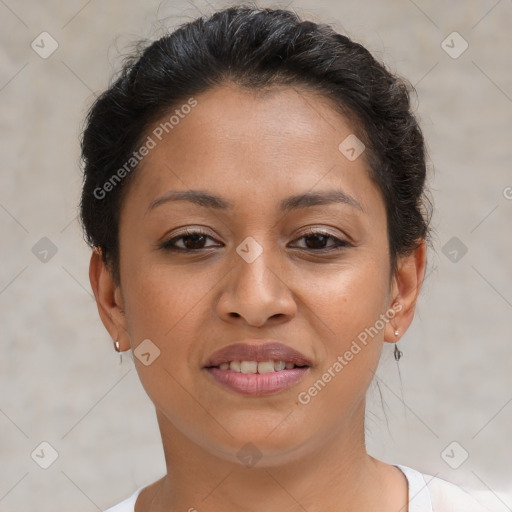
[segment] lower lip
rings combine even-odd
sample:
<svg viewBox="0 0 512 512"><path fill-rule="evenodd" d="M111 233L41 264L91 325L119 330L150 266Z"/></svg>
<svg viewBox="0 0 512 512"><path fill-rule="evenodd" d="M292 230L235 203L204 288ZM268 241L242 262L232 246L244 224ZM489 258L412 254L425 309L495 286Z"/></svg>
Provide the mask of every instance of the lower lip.
<svg viewBox="0 0 512 512"><path fill-rule="evenodd" d="M291 387L302 380L309 368L310 367L297 367L292 369L288 369L260 374L249 374L216 368L206 368L207 372L218 382L235 391L247 395L258 396L270 394L279 392Z"/></svg>

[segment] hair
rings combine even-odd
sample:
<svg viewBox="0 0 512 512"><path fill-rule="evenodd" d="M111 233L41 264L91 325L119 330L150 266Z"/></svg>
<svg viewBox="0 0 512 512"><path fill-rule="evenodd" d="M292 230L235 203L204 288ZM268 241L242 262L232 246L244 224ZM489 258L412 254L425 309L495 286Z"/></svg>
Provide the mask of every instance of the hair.
<svg viewBox="0 0 512 512"><path fill-rule="evenodd" d="M430 202L426 195L426 151L423 136L410 104L410 93L416 91L408 81L393 74L374 58L365 47L338 33L330 25L301 20L296 13L286 10L241 6L224 9L182 25L172 32L140 49L126 60L120 73L108 89L99 96L88 113L81 142L84 179L80 207L81 220L87 242L93 247L98 247L115 278L119 281L119 220L123 197L137 167L132 155L139 148L148 128L177 106L184 104L192 97L217 86L229 83L256 91L282 86L303 87L331 100L331 104L349 119L353 130L364 143L370 178L379 186L386 207L389 250L392 270L396 270L397 257L408 254L429 238ZM126 162L131 162L132 169L127 169Z"/></svg>

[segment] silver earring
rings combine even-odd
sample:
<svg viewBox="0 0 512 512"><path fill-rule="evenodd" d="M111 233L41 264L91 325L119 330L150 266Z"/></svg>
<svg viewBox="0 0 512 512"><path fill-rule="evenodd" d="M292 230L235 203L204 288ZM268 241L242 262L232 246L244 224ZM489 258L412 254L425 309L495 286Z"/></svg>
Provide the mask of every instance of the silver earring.
<svg viewBox="0 0 512 512"><path fill-rule="evenodd" d="M394 353L394 357L397 362L400 360L403 355L403 352L399 350L397 345L395 342ZM395 329L394 334L396 336L400 335L398 329Z"/></svg>

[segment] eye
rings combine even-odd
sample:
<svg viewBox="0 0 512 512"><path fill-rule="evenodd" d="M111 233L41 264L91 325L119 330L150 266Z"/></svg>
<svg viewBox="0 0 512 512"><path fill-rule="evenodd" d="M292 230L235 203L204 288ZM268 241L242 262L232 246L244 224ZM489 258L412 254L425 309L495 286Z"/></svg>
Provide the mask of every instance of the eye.
<svg viewBox="0 0 512 512"><path fill-rule="evenodd" d="M186 231L164 242L159 247L166 250L182 251L187 252L197 251L215 246L218 244L206 245L207 240L215 240L203 231L197 230L186 230Z"/></svg>
<svg viewBox="0 0 512 512"><path fill-rule="evenodd" d="M209 248L219 246L212 237L200 230L189 229L184 232L160 244L160 248L171 251L194 252ZM305 240L305 246L296 245L297 248L302 249L311 250L315 252L326 252L341 249L350 245L349 243L338 238L327 232L315 230L310 230L296 240ZM207 245L208 240L213 241L210 245Z"/></svg>
<svg viewBox="0 0 512 512"><path fill-rule="evenodd" d="M304 239L306 245L298 248L303 249L312 250L315 252L326 252L335 250L339 250L350 245L347 241L341 240L329 233L322 231L314 230L310 230L299 238L296 240L300 240ZM327 245L329 240L333 242L329 245Z"/></svg>

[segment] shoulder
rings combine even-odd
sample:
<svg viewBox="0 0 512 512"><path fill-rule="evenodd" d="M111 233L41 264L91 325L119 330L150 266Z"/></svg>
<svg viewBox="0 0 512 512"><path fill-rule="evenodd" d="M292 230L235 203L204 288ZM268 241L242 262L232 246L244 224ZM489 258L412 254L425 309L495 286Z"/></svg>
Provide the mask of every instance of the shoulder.
<svg viewBox="0 0 512 512"><path fill-rule="evenodd" d="M396 466L403 471L409 482L409 499L411 512L417 511L422 512L490 512L485 507L476 500L473 496L456 485L445 480L429 474L425 474L411 468L403 466Z"/></svg>
<svg viewBox="0 0 512 512"><path fill-rule="evenodd" d="M145 509L149 506L147 500L152 498L152 496L157 489L164 477L163 477L158 480L146 486L141 486L127 499L105 510L104 512L134 512L136 502L139 509Z"/></svg>
<svg viewBox="0 0 512 512"><path fill-rule="evenodd" d="M134 512L136 500L140 493L144 487L137 489L134 494L125 500L105 510L104 512Z"/></svg>
<svg viewBox="0 0 512 512"><path fill-rule="evenodd" d="M469 512L488 512L488 510L482 505L471 495L459 487L442 479L435 477L431 477L432 479L428 485L431 492L433 508L433 512L456 512L460 511Z"/></svg>

